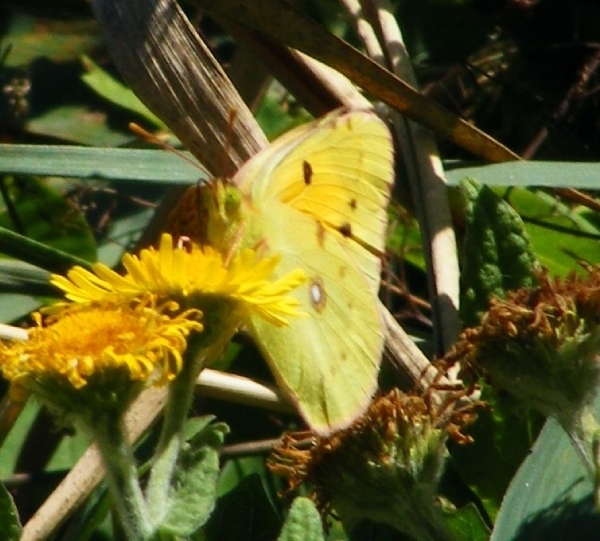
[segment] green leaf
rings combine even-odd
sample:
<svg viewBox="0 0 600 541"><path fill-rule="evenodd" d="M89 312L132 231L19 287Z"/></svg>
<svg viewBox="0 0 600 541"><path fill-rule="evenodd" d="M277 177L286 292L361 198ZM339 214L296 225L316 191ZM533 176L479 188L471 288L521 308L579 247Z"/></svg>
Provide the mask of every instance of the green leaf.
<svg viewBox="0 0 600 541"><path fill-rule="evenodd" d="M96 260L96 247L92 232L78 209L67 201L62 194L34 177L3 180L4 196L10 199L10 204L0 214L0 226L3 230L2 235L2 252L49 270L56 271L57 265L62 267L64 258L58 251L70 254L76 258L91 261ZM23 236L10 235L10 231L19 231ZM36 246L31 241L36 241L44 246Z"/></svg>
<svg viewBox="0 0 600 541"><path fill-rule="evenodd" d="M205 415L205 416L189 418L186 422L184 428L184 440L188 442L197 436L202 439L205 437L202 431L209 430L210 424L217 418L213 415ZM227 431L224 435L228 434L228 430Z"/></svg>
<svg viewBox="0 0 600 541"><path fill-rule="evenodd" d="M128 110L143 118L157 127L161 128L165 127L164 123L145 106L133 92L132 90L120 82L111 75L96 64L88 56L83 56L82 61L87 72L81 78L89 87L104 98L118 106Z"/></svg>
<svg viewBox="0 0 600 541"><path fill-rule="evenodd" d="M592 218L596 215L580 207L571 207L563 204L554 197L540 190L533 191L521 189L499 189L495 192L503 197L522 217L534 251L541 264L553 274L564 276L578 266L576 261L581 260L593 263L600 263L600 229L588 217Z"/></svg>
<svg viewBox="0 0 600 541"><path fill-rule="evenodd" d="M201 165L197 166L168 151L157 150L99 148L73 147L75 146L19 145L0 145L0 172L4 173L68 177L150 181L164 183L192 184L208 178ZM194 160L190 153L184 152L184 156Z"/></svg>
<svg viewBox="0 0 600 541"><path fill-rule="evenodd" d="M245 541L263 541L267 539L275 539L280 531L282 524L277 510L278 506L274 501L268 483L268 476L263 457L247 457L228 461L223 470L219 483L219 499L216 508L207 525L207 538L211 541L227 541L241 539Z"/></svg>
<svg viewBox="0 0 600 541"><path fill-rule="evenodd" d="M324 541L324 537L320 514L312 500L304 497L297 497L292 504L278 540L279 541Z"/></svg>
<svg viewBox="0 0 600 541"><path fill-rule="evenodd" d="M28 400L23 409L15 421L10 431L0 447L0 476L3 478L14 473L20 450L23 446L33 423L40 408L39 404L32 400Z"/></svg>
<svg viewBox="0 0 600 541"><path fill-rule="evenodd" d="M20 66L30 64L36 59L44 58L59 62L63 62L77 59L81 54L94 51L100 46L102 41L97 26L90 17L73 20L41 19L20 13L15 13L9 18L5 11L2 16L6 19L2 22L8 26L3 31L3 43L11 43L13 47L6 60L7 66ZM51 8L48 4L49 12L56 16L56 3Z"/></svg>
<svg viewBox="0 0 600 541"><path fill-rule="evenodd" d="M410 263L419 269L424 271L426 267L422 246L422 240L418 223L416 219L410 216L408 212L402 208L396 205L391 205L388 211L388 219L389 223L388 230L386 237L386 247L387 251L395 254L400 258Z"/></svg>
<svg viewBox="0 0 600 541"><path fill-rule="evenodd" d="M10 495L2 483L0 483L0 538L4 541L18 541L20 538L22 529L19 520L17 510Z"/></svg>
<svg viewBox="0 0 600 541"><path fill-rule="evenodd" d="M168 511L165 518L158 528L161 533L172 534L180 536L189 536L198 530L208 519L214 508L217 496L217 483L219 472L219 450L229 429L222 423L216 423L205 426L195 426L199 430L181 451L178 461L176 472L167 503Z"/></svg>
<svg viewBox="0 0 600 541"><path fill-rule="evenodd" d="M475 175L478 181L494 187L493 191L509 203L522 218L534 252L538 260L552 274L564 276L575 268L577 260L582 260L592 263L600 263L600 229L598 225L597 214L581 206L564 205L555 196L540 189L525 189L525 186L564 186L595 189L599 172L598 163L528 162L510 162L482 167L462 168L447 172L449 183L453 185L464 179L466 175Z"/></svg>
<svg viewBox="0 0 600 541"><path fill-rule="evenodd" d="M447 169L445 173L449 185L459 185L464 178L477 178L480 182L490 186L516 186L525 187L532 186L555 187L565 187L594 190L598 189L598 179L600 175L600 163L594 162L522 161L509 161L511 162L500 163L483 166L463 167Z"/></svg>
<svg viewBox="0 0 600 541"><path fill-rule="evenodd" d="M471 503L452 513L444 513L446 523L450 531L454 533L456 539L460 539L472 541L487 541L489 537L489 530L475 505Z"/></svg>
<svg viewBox="0 0 600 541"><path fill-rule="evenodd" d="M524 229L523 222L517 213L488 187L479 185L476 181L469 179L462 183L461 187L465 201L466 231L464 245L463 283L461 305L461 314L466 325L476 324L482 312L487 309L490 297L495 295L503 298L507 290L532 285L535 281L532 272L539 265L532 251L529 239Z"/></svg>
<svg viewBox="0 0 600 541"><path fill-rule="evenodd" d="M588 473L563 429L554 420L549 420L546 424L530 453L513 479L503 501L492 536L490 541L505 541L541 539L548 539L554 541L585 541L598 538L600 530L600 514L596 508L592 498L593 486ZM594 407L597 415L600 411L600 401L597 397Z"/></svg>
<svg viewBox="0 0 600 541"><path fill-rule="evenodd" d="M218 494L220 498L235 490L243 480L249 477L256 477L260 480L263 487L263 491L275 509L276 500L270 497L273 490L271 483L274 475L268 470L262 457L245 457L227 461L222 471L219 483Z"/></svg>
<svg viewBox="0 0 600 541"><path fill-rule="evenodd" d="M76 104L69 104L61 106L57 106L30 120L27 124L27 131L32 134L55 138L67 142L93 146L120 146L131 142L134 136L128 132L115 129L109 125L107 113L100 111L91 112L88 106Z"/></svg>
<svg viewBox="0 0 600 541"><path fill-rule="evenodd" d="M49 276L48 272L39 268L15 259L0 259L0 303L0 314L2 314L0 321L7 323L17 321L39 307L41 303L40 297L50 297L58 295L58 290L49 284L48 280ZM0 239L2 234L0 229ZM18 236L19 240L23 237Z"/></svg>
<svg viewBox="0 0 600 541"><path fill-rule="evenodd" d="M11 256L53 272L60 273L65 271L73 265L80 265L84 267L89 267L88 262L75 257L13 232L0 227L0 250L3 254Z"/></svg>
<svg viewBox="0 0 600 541"><path fill-rule="evenodd" d="M467 429L469 434L474 440L472 444L464 445L451 445L452 462L462 478L477 495L492 521L495 519L507 488L512 478L524 459L528 456L531 447L544 421L542 417L534 412L527 412L520 409L508 398L500 398L488 387L484 387L481 398L488 403L489 408L479 410L477 421Z"/></svg>
<svg viewBox="0 0 600 541"><path fill-rule="evenodd" d="M35 295L51 296L57 293L56 289L48 283L49 273L41 268L13 259L0 259L0 291L6 292Z"/></svg>
<svg viewBox="0 0 600 541"><path fill-rule="evenodd" d="M281 97L280 93L270 92L263 99L256 113L256 118L258 122L270 141L294 127L309 121L311 119L310 115L303 110L297 111L295 115L286 114L281 105Z"/></svg>

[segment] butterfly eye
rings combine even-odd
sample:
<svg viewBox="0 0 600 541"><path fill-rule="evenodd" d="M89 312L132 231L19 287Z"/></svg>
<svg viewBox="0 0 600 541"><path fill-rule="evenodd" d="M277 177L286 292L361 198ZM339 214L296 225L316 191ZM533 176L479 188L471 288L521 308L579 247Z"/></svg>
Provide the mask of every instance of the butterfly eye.
<svg viewBox="0 0 600 541"><path fill-rule="evenodd" d="M325 307L327 299L322 280L319 278L312 279L308 289L309 291L309 296L311 304L317 312L321 312Z"/></svg>
<svg viewBox="0 0 600 541"><path fill-rule="evenodd" d="M225 210L227 215L230 216L234 215L240 208L241 204L241 196L239 191L232 186L228 186L226 190L225 197Z"/></svg>

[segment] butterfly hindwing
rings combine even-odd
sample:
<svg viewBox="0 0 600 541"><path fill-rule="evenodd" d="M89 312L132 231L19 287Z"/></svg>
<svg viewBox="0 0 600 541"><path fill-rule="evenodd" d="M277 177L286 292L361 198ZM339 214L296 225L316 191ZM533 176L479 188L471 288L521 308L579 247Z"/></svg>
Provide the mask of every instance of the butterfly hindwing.
<svg viewBox="0 0 600 541"><path fill-rule="evenodd" d="M307 274L308 280L292 294L300 301L300 309L305 315L290 322L288 327L276 328L258 317L252 319L252 330L278 382L290 395L314 430L324 433L346 425L349 417L355 417L364 411L376 387L379 363L383 345L380 316L375 298L364 275L352 265L348 264L349 253L344 245L352 241L325 231L323 242L316 248L310 238L316 234L317 225L314 220L288 207L282 206L274 213L263 217L263 226L269 231L268 242L269 250L283 256L275 271L276 276L283 276L294 269L303 268ZM292 223L298 237L292 246L281 223Z"/></svg>

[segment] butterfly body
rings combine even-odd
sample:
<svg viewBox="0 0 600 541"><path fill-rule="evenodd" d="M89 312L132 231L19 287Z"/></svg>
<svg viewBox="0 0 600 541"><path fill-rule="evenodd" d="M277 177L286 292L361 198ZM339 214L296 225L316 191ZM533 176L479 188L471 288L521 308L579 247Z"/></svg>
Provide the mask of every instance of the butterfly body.
<svg viewBox="0 0 600 541"><path fill-rule="evenodd" d="M217 211L219 202L208 213L208 243L225 249L234 237L236 246L258 248L267 254L278 254L282 257L275 271L276 278L298 268L304 269L309 279L293 293L307 317L296 318L286 327L277 328L258 318L251 319L250 330L270 365L277 381L288 393L309 425L318 433L327 433L347 425L366 409L375 390L384 340L377 296L387 220L387 206L392 178L392 147L389 131L374 114L364 111L336 111L322 119L288 132L250 160L239 170L228 188L239 192L239 210L233 204L224 218L231 229L224 235L221 227L210 227L211 220L222 220Z"/></svg>

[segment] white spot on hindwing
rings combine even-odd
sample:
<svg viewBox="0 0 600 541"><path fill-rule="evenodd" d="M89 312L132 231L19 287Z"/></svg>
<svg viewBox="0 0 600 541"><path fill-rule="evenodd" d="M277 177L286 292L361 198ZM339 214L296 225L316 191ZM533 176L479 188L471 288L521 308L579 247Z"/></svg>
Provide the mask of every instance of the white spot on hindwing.
<svg viewBox="0 0 600 541"><path fill-rule="evenodd" d="M322 279L319 277L310 279L308 286L308 293L311 306L319 313L321 313L325 307L327 301L327 297Z"/></svg>

